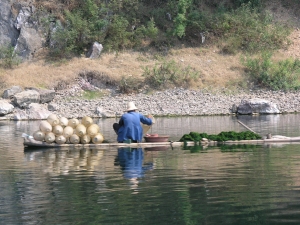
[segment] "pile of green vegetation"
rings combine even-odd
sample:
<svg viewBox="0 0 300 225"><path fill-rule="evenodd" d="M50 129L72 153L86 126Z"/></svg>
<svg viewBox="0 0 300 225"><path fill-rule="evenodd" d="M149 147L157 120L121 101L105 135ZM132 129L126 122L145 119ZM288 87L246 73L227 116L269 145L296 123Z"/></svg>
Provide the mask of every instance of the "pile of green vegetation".
<svg viewBox="0 0 300 225"><path fill-rule="evenodd" d="M238 132L232 131L228 131L230 132L222 132L217 135L209 135L206 133L191 132L188 134L184 134L179 141L181 142L192 141L197 142L202 140L202 138L206 138L209 140L221 142L231 140L233 141L238 140L257 140L262 138L261 136L255 133L248 131Z"/></svg>

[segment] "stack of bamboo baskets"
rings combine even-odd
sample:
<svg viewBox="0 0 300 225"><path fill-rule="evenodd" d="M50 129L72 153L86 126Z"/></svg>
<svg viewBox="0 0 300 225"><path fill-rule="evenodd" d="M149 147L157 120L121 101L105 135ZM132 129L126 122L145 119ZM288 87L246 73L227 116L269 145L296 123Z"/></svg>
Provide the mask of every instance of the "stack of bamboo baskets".
<svg viewBox="0 0 300 225"><path fill-rule="evenodd" d="M53 143L62 144L66 143L71 144L86 144L90 143L99 144L103 142L105 137L100 133L100 129L99 125L95 124L92 118L85 115L80 122L77 118L68 119L65 117L59 117L55 114L51 114L46 120L41 122L39 126L39 130L33 133L33 138L37 141L44 141L48 143Z"/></svg>

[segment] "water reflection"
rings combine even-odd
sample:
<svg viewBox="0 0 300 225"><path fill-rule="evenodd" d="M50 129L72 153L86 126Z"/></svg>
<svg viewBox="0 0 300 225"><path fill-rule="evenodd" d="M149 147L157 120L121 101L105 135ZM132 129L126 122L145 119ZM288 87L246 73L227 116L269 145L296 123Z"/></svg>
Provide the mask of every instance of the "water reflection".
<svg viewBox="0 0 300 225"><path fill-rule="evenodd" d="M21 135L23 132L32 134L37 128L40 121L0 122L0 224L75 224L105 224L242 224L299 224L300 198L300 145L279 143L267 145L197 146L185 150L174 148L162 149L158 148L121 150L116 148L103 150L73 149L69 151L50 149L38 149L34 151L24 151ZM246 129L236 122L236 117L226 116L224 117L196 117L158 118L152 132L172 136L171 140L177 140L184 134L193 131L216 134L222 131L242 131ZM290 136L300 136L300 114L296 115L264 116L241 116L237 118L257 132L264 134L269 133ZM111 127L112 119L102 119L98 121L106 139L113 141L117 138Z"/></svg>
<svg viewBox="0 0 300 225"><path fill-rule="evenodd" d="M71 172L85 171L90 172L95 171L95 167L100 163L103 156L103 150L91 149L73 149L68 151L56 150L47 149L47 150L39 150L29 152L25 152L25 161L34 164L39 164L42 168L44 172L49 174L53 176L60 175L67 175Z"/></svg>
<svg viewBox="0 0 300 225"><path fill-rule="evenodd" d="M115 160L115 165L119 164L122 170L124 178L128 180L129 182L130 188L134 190L137 194L139 181L140 178L144 177L146 171L154 169L153 168L153 163L151 162L146 163L148 164L143 164L144 158L144 152L142 148L120 148L119 147L117 156Z"/></svg>

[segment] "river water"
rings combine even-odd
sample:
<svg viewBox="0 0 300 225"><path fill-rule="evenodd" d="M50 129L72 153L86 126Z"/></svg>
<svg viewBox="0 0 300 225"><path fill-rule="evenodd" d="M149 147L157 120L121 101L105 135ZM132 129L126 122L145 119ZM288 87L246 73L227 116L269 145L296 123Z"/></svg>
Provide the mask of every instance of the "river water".
<svg viewBox="0 0 300 225"><path fill-rule="evenodd" d="M223 146L203 148L201 147L184 149L180 148L152 149L88 149L65 150L46 149L24 150L22 137L22 133L32 134L38 127L40 121L0 121L0 225L27 224L73 224L186 224L191 225L198 224L300 224L300 145L296 143L292 144ZM193 131L216 134L222 131L245 131L234 116L213 116L203 117L156 118L156 123L150 132L162 135L170 135L170 140L176 141L184 134ZM289 136L300 136L300 114L257 116L242 116L237 118L255 131L263 135L268 133ZM113 141L117 138L111 128L114 119L101 119L96 121L100 126L106 140Z"/></svg>

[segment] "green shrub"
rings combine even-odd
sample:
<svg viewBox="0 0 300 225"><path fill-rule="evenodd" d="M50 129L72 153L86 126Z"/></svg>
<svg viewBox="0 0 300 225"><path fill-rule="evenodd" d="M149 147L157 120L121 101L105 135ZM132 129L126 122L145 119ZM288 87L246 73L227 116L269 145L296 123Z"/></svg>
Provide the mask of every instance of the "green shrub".
<svg viewBox="0 0 300 225"><path fill-rule="evenodd" d="M192 1L190 0L179 0L178 3L178 11L177 15L174 20L174 28L173 35L177 36L180 38L181 38L186 35L185 34L187 24L187 20L186 17L187 11L191 6L192 5Z"/></svg>
<svg viewBox="0 0 300 225"><path fill-rule="evenodd" d="M127 27L129 26L129 22L123 17L118 15L114 15L112 20L108 28L108 32L107 34L108 38L106 43L111 46L112 46L113 51L114 50L129 48L131 45L131 43L130 38L131 34L128 30L127 32Z"/></svg>
<svg viewBox="0 0 300 225"><path fill-rule="evenodd" d="M122 93L127 93L125 94L137 92L143 87L143 82L135 77L130 76L126 77L127 76L122 76L121 80L119 84L119 91Z"/></svg>
<svg viewBox="0 0 300 225"><path fill-rule="evenodd" d="M246 0L233 0L233 3L235 7L239 7L243 5L244 4L250 3L248 4L250 4L252 8L261 8L263 5L263 0L250 0L252 1Z"/></svg>
<svg viewBox="0 0 300 225"><path fill-rule="evenodd" d="M189 66L185 67L181 67L177 65L177 63L173 60L171 61L163 61L163 63L155 65L151 70L148 66L144 68L143 76L145 77L145 83L149 85L154 88L158 89L167 88L171 88L175 86L179 86L188 87L192 84L193 81L197 81L199 79L200 75L199 71L197 71Z"/></svg>
<svg viewBox="0 0 300 225"><path fill-rule="evenodd" d="M243 5L239 8L231 12L220 15L216 19L215 25L213 25L213 29L222 36L225 43L223 45L223 51L226 53L235 53L239 50L250 52L256 52L264 50L272 50L280 47L284 45L290 30L287 26L283 26L278 24L273 24L271 15L266 13L261 13L251 7L248 3L247 5Z"/></svg>
<svg viewBox="0 0 300 225"><path fill-rule="evenodd" d="M273 54L267 53L263 53L260 57L256 58L248 58L243 62L246 67L247 72L257 85L275 90L290 90L299 89L300 85L300 59L288 59L277 62L272 62L271 58Z"/></svg>
<svg viewBox="0 0 300 225"><path fill-rule="evenodd" d="M89 46L89 45L95 41L102 42L105 36L106 32L106 28L108 25L108 20L105 16L107 15L107 8L101 8L97 4L95 0L85 0L87 1L78 2L78 6L71 11L67 10L64 11L64 24L56 23L56 30L53 34L51 38L52 43L54 43L54 46L52 46L51 53L56 56L68 56L74 53L76 54L80 54L86 50ZM44 21L45 26L51 24ZM49 20L53 20L53 18L48 18Z"/></svg>
<svg viewBox="0 0 300 225"><path fill-rule="evenodd" d="M0 66L4 68L10 69L19 64L20 62L20 61L17 57L14 51L14 47L10 46L2 46L4 47L0 47Z"/></svg>
<svg viewBox="0 0 300 225"><path fill-rule="evenodd" d="M104 94L106 93L103 93L99 91L93 91L87 90L83 92L83 96L82 94L83 99L91 100L98 99L106 95Z"/></svg>
<svg viewBox="0 0 300 225"><path fill-rule="evenodd" d="M105 1L93 0L79 1L71 0L72 4L67 5L66 1L57 7L60 11L52 14L44 24L49 28L44 31L50 30L52 21L60 19L62 25L58 26L51 38L51 43L55 43L50 53L60 56L68 56L74 54L81 54L87 51L91 44L96 41L104 45L104 50L112 50L117 51L130 48L145 47L141 44L146 43L161 50L168 46L172 46L182 41L182 43L202 43L199 38L201 33L208 34L206 41L218 41L224 53L234 54L240 51L255 53L264 50L273 50L285 45L290 29L286 26L275 24L270 15L263 10L265 0L231 0L227 1L207 0L203 1L181 0L170 0L166 1L158 0L145 0L141 1L135 0L115 0Z"/></svg>

